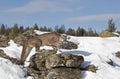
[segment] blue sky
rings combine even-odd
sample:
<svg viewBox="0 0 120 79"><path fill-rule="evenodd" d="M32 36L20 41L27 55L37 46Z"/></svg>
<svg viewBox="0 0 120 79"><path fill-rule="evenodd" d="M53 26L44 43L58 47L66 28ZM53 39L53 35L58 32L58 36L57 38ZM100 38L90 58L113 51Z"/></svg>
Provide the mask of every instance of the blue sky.
<svg viewBox="0 0 120 79"><path fill-rule="evenodd" d="M115 22L117 29L120 30L120 0L1 0L0 3L0 24L6 24L7 26L11 26L16 23L19 25L28 26L32 26L36 23L40 26L55 27L56 25L60 26L64 24L66 27L66 28L70 27L75 28L79 27L79 26L87 29L88 28L92 27L94 29L99 30L97 31L107 28L107 24L109 19L113 18L113 22Z"/></svg>

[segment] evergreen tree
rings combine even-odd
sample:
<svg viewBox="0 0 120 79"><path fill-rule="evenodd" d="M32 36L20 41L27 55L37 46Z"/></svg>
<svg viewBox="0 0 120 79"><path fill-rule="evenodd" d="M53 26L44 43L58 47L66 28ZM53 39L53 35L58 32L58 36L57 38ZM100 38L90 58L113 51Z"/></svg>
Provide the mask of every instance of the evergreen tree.
<svg viewBox="0 0 120 79"><path fill-rule="evenodd" d="M94 36L94 32L93 32L92 28L88 28L88 36Z"/></svg>
<svg viewBox="0 0 120 79"><path fill-rule="evenodd" d="M55 32L61 33L61 34L65 33L65 25L61 25L61 27L55 26Z"/></svg>
<svg viewBox="0 0 120 79"><path fill-rule="evenodd" d="M5 35L8 36L9 36L10 30L11 32L11 28L6 28L5 31Z"/></svg>
<svg viewBox="0 0 120 79"><path fill-rule="evenodd" d="M66 32L67 35L70 35L75 36L75 30L71 28L69 28Z"/></svg>
<svg viewBox="0 0 120 79"><path fill-rule="evenodd" d="M53 32L52 28L50 27L46 30L49 32Z"/></svg>
<svg viewBox="0 0 120 79"><path fill-rule="evenodd" d="M54 29L54 32L57 32L58 30L58 25L56 25Z"/></svg>
<svg viewBox="0 0 120 79"><path fill-rule="evenodd" d="M108 27L107 31L111 32L115 32L116 31L115 22L114 24L113 19L110 19L108 22Z"/></svg>
<svg viewBox="0 0 120 79"><path fill-rule="evenodd" d="M12 28L15 35L15 36L18 35L19 31L18 24L14 24L13 28Z"/></svg>
<svg viewBox="0 0 120 79"><path fill-rule="evenodd" d="M6 25L2 24L0 30L0 34L5 34L5 26Z"/></svg>
<svg viewBox="0 0 120 79"><path fill-rule="evenodd" d="M88 30L87 35L90 36L98 36L97 32L95 30L94 32L92 28L88 28Z"/></svg>
<svg viewBox="0 0 120 79"><path fill-rule="evenodd" d="M86 32L85 29L78 27L76 31L76 36L84 36Z"/></svg>
<svg viewBox="0 0 120 79"><path fill-rule="evenodd" d="M57 29L57 32L62 34L65 33L65 26L63 25L61 25L61 27Z"/></svg>
<svg viewBox="0 0 120 79"><path fill-rule="evenodd" d="M9 33L9 39L14 39L15 36L14 31L12 28L11 31Z"/></svg>
<svg viewBox="0 0 120 79"><path fill-rule="evenodd" d="M20 34L24 32L24 27L22 26L19 27L19 32Z"/></svg>
<svg viewBox="0 0 120 79"><path fill-rule="evenodd" d="M9 39L14 39L16 35L17 36L19 33L18 24L14 24L14 25L10 32L9 33Z"/></svg>
<svg viewBox="0 0 120 79"><path fill-rule="evenodd" d="M36 23L33 27L33 30L39 30L38 25Z"/></svg>
<svg viewBox="0 0 120 79"><path fill-rule="evenodd" d="M40 31L47 31L47 27L45 25L44 27L40 27Z"/></svg>

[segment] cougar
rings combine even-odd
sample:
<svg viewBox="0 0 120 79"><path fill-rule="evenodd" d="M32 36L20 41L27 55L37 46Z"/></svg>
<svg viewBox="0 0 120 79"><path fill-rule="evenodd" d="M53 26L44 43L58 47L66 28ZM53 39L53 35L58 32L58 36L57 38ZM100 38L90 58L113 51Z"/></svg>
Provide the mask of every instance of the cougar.
<svg viewBox="0 0 120 79"><path fill-rule="evenodd" d="M40 47L46 45L51 46L55 49L53 50L56 50L60 48L60 44L64 41L66 40L66 35L64 35L57 33L46 33L44 34L32 37L26 41L25 42L23 46L23 47L20 60L21 64L24 64L24 62L28 56L33 47L35 47L36 52L38 52L40 49Z"/></svg>

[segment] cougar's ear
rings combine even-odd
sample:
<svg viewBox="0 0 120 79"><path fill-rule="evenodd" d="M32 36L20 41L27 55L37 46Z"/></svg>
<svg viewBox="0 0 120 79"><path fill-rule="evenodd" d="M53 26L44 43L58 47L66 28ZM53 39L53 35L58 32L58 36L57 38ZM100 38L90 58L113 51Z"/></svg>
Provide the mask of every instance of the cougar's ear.
<svg viewBox="0 0 120 79"><path fill-rule="evenodd" d="M67 35L65 34L61 34L62 38L64 38L64 40L67 40Z"/></svg>

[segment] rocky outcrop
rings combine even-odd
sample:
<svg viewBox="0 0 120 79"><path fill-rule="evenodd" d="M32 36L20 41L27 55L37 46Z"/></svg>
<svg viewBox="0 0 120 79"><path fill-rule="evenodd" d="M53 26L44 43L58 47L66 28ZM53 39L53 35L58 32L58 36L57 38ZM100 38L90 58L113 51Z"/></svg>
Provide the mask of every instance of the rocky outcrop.
<svg viewBox="0 0 120 79"><path fill-rule="evenodd" d="M80 79L81 75L81 72L80 67L83 62L84 62L84 58L82 56L78 56L70 54L56 54L56 51L52 50L41 50L40 53L38 53L32 56L30 60L29 73L30 75L34 76L35 79Z"/></svg>
<svg viewBox="0 0 120 79"><path fill-rule="evenodd" d="M9 56L5 54L3 50L0 50L0 57L10 60L12 63L16 64L20 64L20 61L15 58L11 57L9 57Z"/></svg>
<svg viewBox="0 0 120 79"><path fill-rule="evenodd" d="M107 31L102 31L99 35L99 37L105 38L106 37L117 37L119 36L111 32Z"/></svg>

